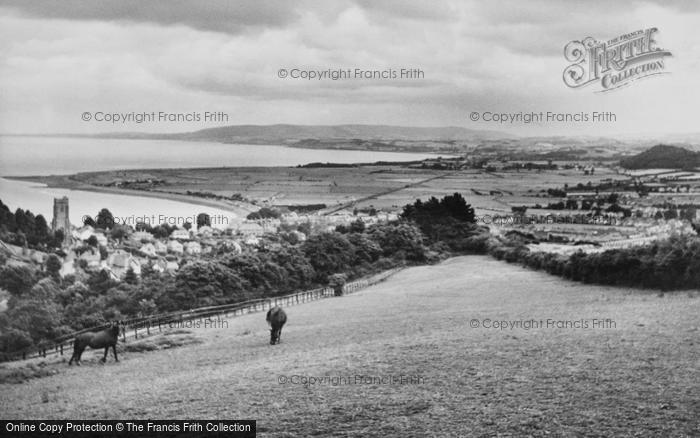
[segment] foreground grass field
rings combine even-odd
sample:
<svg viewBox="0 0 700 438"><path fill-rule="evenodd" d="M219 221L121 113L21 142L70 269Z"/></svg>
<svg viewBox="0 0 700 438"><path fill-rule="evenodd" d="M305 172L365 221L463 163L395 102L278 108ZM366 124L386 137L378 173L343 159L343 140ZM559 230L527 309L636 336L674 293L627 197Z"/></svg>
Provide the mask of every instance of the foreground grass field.
<svg viewBox="0 0 700 438"><path fill-rule="evenodd" d="M467 436L483 434L544 435L642 435L679 436L700 434L699 332L700 296L696 291L668 294L582 285L481 257L459 257L435 266L406 269L387 281L357 293L288 308L289 322L282 334L282 344L271 347L263 313L229 319L227 328L190 330L199 343L150 352L123 351L120 363L96 364L97 353L86 355L82 368L55 364L58 373L19 384L0 384L0 416L4 418L198 418L257 419L261 436ZM544 321L545 327L494 329L488 321ZM412 381L359 383L354 376L404 376ZM546 327L547 320L569 322L588 328ZM300 384L307 378L325 376L334 378L311 385ZM604 320L602 327L592 328L593 319Z"/></svg>

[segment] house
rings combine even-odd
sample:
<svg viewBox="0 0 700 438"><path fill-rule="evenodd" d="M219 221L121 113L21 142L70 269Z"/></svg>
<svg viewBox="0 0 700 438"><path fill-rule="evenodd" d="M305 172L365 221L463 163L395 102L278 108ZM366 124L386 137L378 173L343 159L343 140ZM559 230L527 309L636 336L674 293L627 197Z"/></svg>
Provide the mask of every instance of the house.
<svg viewBox="0 0 700 438"><path fill-rule="evenodd" d="M226 252L227 251L234 252L232 253L238 254L242 253L242 249L241 245L237 242L232 240L227 240L220 243L220 244Z"/></svg>
<svg viewBox="0 0 700 438"><path fill-rule="evenodd" d="M174 253L178 254L182 254L184 252L184 248L182 244L176 240L170 240L167 245L167 247L168 251Z"/></svg>
<svg viewBox="0 0 700 438"><path fill-rule="evenodd" d="M295 230L291 232L296 238L298 242L303 242L307 240L307 238L306 234L297 230Z"/></svg>
<svg viewBox="0 0 700 438"><path fill-rule="evenodd" d="M94 234L95 238L96 236L97 241L100 246L107 246L108 243L108 239L103 232L97 230Z"/></svg>
<svg viewBox="0 0 700 438"><path fill-rule="evenodd" d="M260 225L254 222L248 221L244 221L238 225L237 229L237 233L246 236L262 236L265 232L264 228Z"/></svg>
<svg viewBox="0 0 700 438"><path fill-rule="evenodd" d="M129 253L123 250L117 250L110 254L107 260L107 266L117 277L122 278L124 277L129 269L132 269L137 275L141 275L141 263Z"/></svg>
<svg viewBox="0 0 700 438"><path fill-rule="evenodd" d="M59 271L59 275L63 278L69 275L74 275L76 272L75 266L77 258L75 251L70 251L62 261L62 265Z"/></svg>
<svg viewBox="0 0 700 438"><path fill-rule="evenodd" d="M155 257L157 253L155 245L151 243L147 243L143 245L139 248L140 252L150 257Z"/></svg>
<svg viewBox="0 0 700 438"><path fill-rule="evenodd" d="M74 230L73 229L72 234L73 238L78 241L87 241L90 237L95 236L99 245L106 246L108 242L108 239L102 231L95 230L92 226L86 225L82 227Z"/></svg>
<svg viewBox="0 0 700 438"><path fill-rule="evenodd" d="M255 246L259 245L259 239L255 236L251 235L247 237L246 237L243 242L247 245L250 246Z"/></svg>
<svg viewBox="0 0 700 438"><path fill-rule="evenodd" d="M84 226L79 228L74 229L71 234L76 240L83 241L87 240L91 236L96 232L93 227L89 225Z"/></svg>
<svg viewBox="0 0 700 438"><path fill-rule="evenodd" d="M176 272L179 268L179 264L174 260L169 260L164 258L160 258L154 262L152 266L153 270L160 273L172 273Z"/></svg>
<svg viewBox="0 0 700 438"><path fill-rule="evenodd" d="M93 247L89 247L87 251L83 252L78 259L81 260L85 260L88 268L97 268L100 266L101 258L100 251Z"/></svg>
<svg viewBox="0 0 700 438"><path fill-rule="evenodd" d="M156 241L153 245L157 254L165 254L167 253L168 249L167 245L160 241Z"/></svg>
<svg viewBox="0 0 700 438"><path fill-rule="evenodd" d="M191 237L190 233L187 229L178 228L173 231L170 236L171 239L185 240L189 240Z"/></svg>
<svg viewBox="0 0 700 438"><path fill-rule="evenodd" d="M151 233L144 231L136 231L131 234L129 238L130 240L131 241L137 244L148 242L152 242L156 239L154 237Z"/></svg>
<svg viewBox="0 0 700 438"><path fill-rule="evenodd" d="M257 221L258 225L260 225L263 229L263 233L276 233L278 230L281 223L280 219L268 218L270 219L265 219Z"/></svg>
<svg viewBox="0 0 700 438"><path fill-rule="evenodd" d="M190 255L197 255L202 253L202 248L199 242L193 241L191 242L187 242L184 246L184 252Z"/></svg>
<svg viewBox="0 0 700 438"><path fill-rule="evenodd" d="M204 225L204 226L199 227L197 231L197 234L202 237L211 237L213 234L213 229L209 226Z"/></svg>

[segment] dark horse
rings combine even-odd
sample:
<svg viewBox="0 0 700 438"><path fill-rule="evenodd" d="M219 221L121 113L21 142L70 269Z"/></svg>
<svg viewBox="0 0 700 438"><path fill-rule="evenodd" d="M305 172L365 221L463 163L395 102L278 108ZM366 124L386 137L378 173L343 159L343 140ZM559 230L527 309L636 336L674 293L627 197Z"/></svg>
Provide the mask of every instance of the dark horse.
<svg viewBox="0 0 700 438"><path fill-rule="evenodd" d="M281 331L283 327L287 320L286 314L282 308L276 305L267 312L266 321L270 324L271 328L271 333L270 344L273 345L280 342Z"/></svg>
<svg viewBox="0 0 700 438"><path fill-rule="evenodd" d="M112 347L115 361L118 362L116 347L120 330L120 326L119 322L115 321L107 328L101 331L85 333L76 336L73 349L73 354L68 365L70 366L75 358L76 365L80 365L81 355L88 346L95 349L105 347L104 356L100 361L105 363L108 353L109 347Z"/></svg>

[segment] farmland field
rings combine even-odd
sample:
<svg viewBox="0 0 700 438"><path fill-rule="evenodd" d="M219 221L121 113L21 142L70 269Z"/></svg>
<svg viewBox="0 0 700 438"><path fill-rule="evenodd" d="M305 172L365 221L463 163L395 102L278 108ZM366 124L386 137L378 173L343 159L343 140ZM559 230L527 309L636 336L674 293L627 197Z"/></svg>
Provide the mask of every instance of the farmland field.
<svg viewBox="0 0 700 438"><path fill-rule="evenodd" d="M237 213L247 209L253 211L258 207L244 202L189 196L188 192L206 193L226 197L239 195L248 200L275 205L325 204L330 207L355 202L357 207L370 207L395 210L419 198L438 197L460 191L479 214L495 212L510 213L512 205L546 204L550 199L538 197L538 191L589 182L595 184L606 178L615 178L617 173L601 166L594 175L586 175L573 169L541 172L535 171L488 173L481 170L441 171L426 169L414 169L397 165L319 168L272 167L126 170L82 173L73 175L25 177L21 179L47 184L51 187L96 191L119 194L146 195L187 202L195 201L218 208L229 209ZM143 181L161 180L162 184L137 184L129 188L113 186L124 181Z"/></svg>
<svg viewBox="0 0 700 438"><path fill-rule="evenodd" d="M439 265L409 268L379 284L356 293L288 308L289 322L283 331L281 345L268 346L269 333L262 313L229 319L227 328L189 330L199 343L154 352L123 351L118 364L110 357L104 366L96 362L97 352L84 355L84 366L68 368L63 362L48 365L56 374L18 384L0 384L0 413L3 418L138 418L256 419L262 436L336 435L341 436L456 436L485 434L642 435L678 436L700 434L699 324L700 296L696 291L668 293L582 285L479 256L453 258ZM355 375L369 377L404 376L407 382L357 382ZM496 329L496 321L520 321L520 327ZM301 384L306 378L325 376L334 378L311 385ZM545 322L538 329L526 325L532 320Z"/></svg>

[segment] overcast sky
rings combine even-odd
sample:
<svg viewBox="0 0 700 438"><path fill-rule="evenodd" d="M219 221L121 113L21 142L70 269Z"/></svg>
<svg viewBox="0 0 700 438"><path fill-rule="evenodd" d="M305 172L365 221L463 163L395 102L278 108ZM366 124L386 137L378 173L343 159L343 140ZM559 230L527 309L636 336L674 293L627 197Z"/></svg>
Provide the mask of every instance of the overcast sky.
<svg viewBox="0 0 700 438"><path fill-rule="evenodd" d="M179 113L222 111L229 115L228 124L335 124L356 123L419 126L455 126L509 131L526 135L697 132L700 95L700 1L528 1L447 1L363 0L291 2L281 1L151 1L0 0L0 133L99 132L126 131L179 132L217 126L207 122L118 124L81 121L82 112L164 112ZM603 40L648 27L658 27L657 44L674 55L665 62L670 74L651 77L609 93L594 93L594 88L569 89L561 79L567 63L562 52L567 42L589 36ZM598 124L555 123L532 125L473 122L468 118L471 111L516 112L568 112L613 111L618 118L616 123ZM370 80L310 81L278 78L278 69L380 69L421 68L425 78L410 80Z"/></svg>

